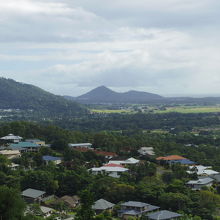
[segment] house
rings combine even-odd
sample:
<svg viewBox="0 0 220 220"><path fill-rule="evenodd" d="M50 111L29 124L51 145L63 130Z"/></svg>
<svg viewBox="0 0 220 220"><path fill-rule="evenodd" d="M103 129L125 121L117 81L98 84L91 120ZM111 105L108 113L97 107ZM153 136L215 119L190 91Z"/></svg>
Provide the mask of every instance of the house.
<svg viewBox="0 0 220 220"><path fill-rule="evenodd" d="M57 165L61 163L62 161L63 160L59 157L55 157L47 155L46 155L42 157L43 161L47 164L50 162L52 162Z"/></svg>
<svg viewBox="0 0 220 220"><path fill-rule="evenodd" d="M154 213L151 213L147 215L148 219L153 220L165 220L169 219L170 220L177 219L182 217L182 215L177 213L166 210L160 210L162 211L158 211Z"/></svg>
<svg viewBox="0 0 220 220"><path fill-rule="evenodd" d="M55 210L51 208L44 206L40 206L40 209L44 217L46 218L51 216L51 213L52 215Z"/></svg>
<svg viewBox="0 0 220 220"><path fill-rule="evenodd" d="M19 136L16 136L12 134L7 134L9 135L0 138L0 140L4 141L8 143L9 142L17 143L21 141L23 138Z"/></svg>
<svg viewBox="0 0 220 220"><path fill-rule="evenodd" d="M132 217L138 218L145 214L159 209L159 207L158 206L154 206L146 203L134 201L129 201L121 204L121 208L122 209L118 210L118 216L126 220Z"/></svg>
<svg viewBox="0 0 220 220"><path fill-rule="evenodd" d="M67 145L71 148L87 148L92 149L92 144L90 143L76 143L74 144L70 143Z"/></svg>
<svg viewBox="0 0 220 220"><path fill-rule="evenodd" d="M42 201L43 198L45 197L46 193L45 191L42 191L34 189L29 188L29 189L24 190L21 194L25 201L29 203L39 202Z"/></svg>
<svg viewBox="0 0 220 220"><path fill-rule="evenodd" d="M28 142L21 142L17 143L11 144L10 143L9 148L13 150L17 150L21 152L21 153L26 152L38 152L40 148L40 145L34 143Z"/></svg>
<svg viewBox="0 0 220 220"><path fill-rule="evenodd" d="M155 155L154 148L152 147L141 147L138 151L139 154L143 156L154 156Z"/></svg>
<svg viewBox="0 0 220 220"><path fill-rule="evenodd" d="M201 178L197 180L192 180L187 182L186 185L192 188L192 190L201 190L202 187L211 187L214 181L212 178L207 177L205 178Z"/></svg>
<svg viewBox="0 0 220 220"><path fill-rule="evenodd" d="M116 178L120 178L121 174L128 171L128 169L123 167L107 166L104 166L100 167L88 169L92 172L92 174L96 175L101 174L105 174L112 177Z"/></svg>
<svg viewBox="0 0 220 220"><path fill-rule="evenodd" d="M159 161L164 161L168 162L178 160L188 159L178 155L168 155L170 156L162 157L157 157L156 160Z"/></svg>
<svg viewBox="0 0 220 220"><path fill-rule="evenodd" d="M11 163L11 164L7 166L10 168L12 169L10 170L16 170L21 166L19 164Z"/></svg>
<svg viewBox="0 0 220 220"><path fill-rule="evenodd" d="M27 139L24 141L29 142L42 146L46 146L46 145L45 141L43 141L39 139Z"/></svg>
<svg viewBox="0 0 220 220"><path fill-rule="evenodd" d="M186 172L190 174L196 173L199 176L212 176L217 175L220 173L211 169L213 167L209 166L197 165L199 166L190 166L189 169L191 169Z"/></svg>
<svg viewBox="0 0 220 220"><path fill-rule="evenodd" d="M112 211L114 206L116 205L103 199L100 199L98 200L93 204L95 205L92 205L92 209L97 213L95 214L98 214L104 211Z"/></svg>
<svg viewBox="0 0 220 220"><path fill-rule="evenodd" d="M61 201L65 203L69 208L73 209L77 207L80 203L80 199L79 197L75 195L76 196L70 196L66 195L58 199L58 202Z"/></svg>
<svg viewBox="0 0 220 220"><path fill-rule="evenodd" d="M126 160L110 160L109 163L113 164L128 165L135 165L139 163L141 161L136 159L132 157L130 158L129 158Z"/></svg>
<svg viewBox="0 0 220 220"><path fill-rule="evenodd" d="M17 158L21 156L21 154L19 150L2 150L1 149L0 154L5 156L9 159L12 159Z"/></svg>

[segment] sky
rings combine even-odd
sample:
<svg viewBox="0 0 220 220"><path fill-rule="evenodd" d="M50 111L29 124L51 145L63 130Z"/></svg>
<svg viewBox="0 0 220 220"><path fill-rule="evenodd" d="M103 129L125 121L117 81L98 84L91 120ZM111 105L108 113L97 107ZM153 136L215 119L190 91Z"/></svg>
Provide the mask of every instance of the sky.
<svg viewBox="0 0 220 220"><path fill-rule="evenodd" d="M131 90L137 90L155 93L166 96L197 95L220 95L220 0L99 0L0 0L0 76L13 79L17 81L32 84L40 87L55 94L77 96L82 94L96 87L103 85L120 92Z"/></svg>

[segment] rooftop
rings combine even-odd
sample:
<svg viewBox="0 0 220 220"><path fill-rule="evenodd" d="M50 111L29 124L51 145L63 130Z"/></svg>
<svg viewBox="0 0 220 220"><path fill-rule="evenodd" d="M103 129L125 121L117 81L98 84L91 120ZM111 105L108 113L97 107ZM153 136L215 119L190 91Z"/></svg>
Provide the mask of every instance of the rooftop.
<svg viewBox="0 0 220 220"><path fill-rule="evenodd" d="M29 189L24 190L21 195L27 197L36 199L37 198L45 194L47 192L43 191L42 191L34 189L29 188Z"/></svg>
<svg viewBox="0 0 220 220"><path fill-rule="evenodd" d="M21 140L22 138L23 137L12 135L14 134L8 134L8 135L1 138L0 139L3 140Z"/></svg>
<svg viewBox="0 0 220 220"><path fill-rule="evenodd" d="M92 207L92 209L97 210L104 210L114 207L112 206L116 205L103 199L100 199L96 201Z"/></svg>
<svg viewBox="0 0 220 220"><path fill-rule="evenodd" d="M16 144L10 144L10 146L8 147L16 149L17 148L26 148L30 147L35 148L40 147L40 145L34 143L28 142L20 142Z"/></svg>
<svg viewBox="0 0 220 220"><path fill-rule="evenodd" d="M161 157L156 158L156 160L179 160L188 159L178 155L169 155L171 156Z"/></svg>
<svg viewBox="0 0 220 220"><path fill-rule="evenodd" d="M198 185L205 185L210 183L214 181L212 178L206 177L208 178L201 178L197 180L192 180L187 182L187 184L191 185L195 185L193 184Z"/></svg>
<svg viewBox="0 0 220 220"><path fill-rule="evenodd" d="M54 161L61 160L61 158L59 157L57 157L46 155L41 158L45 161Z"/></svg>
<svg viewBox="0 0 220 220"><path fill-rule="evenodd" d="M122 206L137 207L141 207L139 208L147 206L150 204L135 201L129 201L121 204Z"/></svg>

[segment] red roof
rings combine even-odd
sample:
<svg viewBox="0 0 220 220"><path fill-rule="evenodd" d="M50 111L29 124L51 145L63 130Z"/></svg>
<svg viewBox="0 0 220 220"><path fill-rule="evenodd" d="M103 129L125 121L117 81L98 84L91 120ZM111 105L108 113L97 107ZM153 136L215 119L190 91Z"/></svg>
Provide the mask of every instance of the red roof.
<svg viewBox="0 0 220 220"><path fill-rule="evenodd" d="M178 155L169 155L171 156L161 157L156 158L156 160L180 160L187 159L183 157Z"/></svg>
<svg viewBox="0 0 220 220"><path fill-rule="evenodd" d="M110 163L111 164L107 164L103 166L105 167L119 167L124 168L124 166L123 165Z"/></svg>

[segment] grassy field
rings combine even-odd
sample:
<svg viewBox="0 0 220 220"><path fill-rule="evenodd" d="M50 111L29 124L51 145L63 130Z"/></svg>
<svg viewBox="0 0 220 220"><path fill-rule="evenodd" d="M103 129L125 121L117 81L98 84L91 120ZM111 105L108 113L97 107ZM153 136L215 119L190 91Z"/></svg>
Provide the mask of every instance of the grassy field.
<svg viewBox="0 0 220 220"><path fill-rule="evenodd" d="M194 106L196 107L192 106L193 107L185 106L181 106L177 107L170 107L165 109L167 110L155 110L154 113L167 113L171 112L186 113L209 113L220 112L220 107L212 106Z"/></svg>

